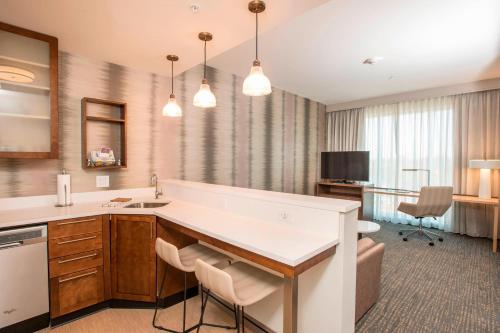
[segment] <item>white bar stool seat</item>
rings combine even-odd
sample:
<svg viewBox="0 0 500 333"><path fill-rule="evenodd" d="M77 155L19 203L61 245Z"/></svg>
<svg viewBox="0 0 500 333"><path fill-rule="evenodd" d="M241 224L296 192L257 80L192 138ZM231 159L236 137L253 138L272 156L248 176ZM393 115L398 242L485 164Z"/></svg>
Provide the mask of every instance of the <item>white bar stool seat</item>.
<svg viewBox="0 0 500 333"><path fill-rule="evenodd" d="M241 328L244 333L244 307L258 302L273 293L283 285L283 279L272 274L242 262L235 263L223 269L217 268L203 261L198 259L196 263L195 273L201 284L207 288L209 293L212 292L218 296L236 305L237 312L241 311ZM203 305L198 330L203 324L203 318L208 296ZM240 332L240 322L238 319L237 326L237 332Z"/></svg>
<svg viewBox="0 0 500 333"><path fill-rule="evenodd" d="M201 259L214 265L220 264L225 261L229 262L231 258L212 249L197 243L185 247L179 250L177 247L160 238L156 239L155 249L158 256L165 262L183 272L184 272L183 324L183 328L181 332L163 327L156 324L156 318L159 305L160 296L163 289L167 274L166 269L159 291L157 287L157 298L153 320L153 327L165 331L175 333L180 333L189 332L198 326L196 325L186 330L186 312L187 290L187 274L195 271L195 264L198 259ZM225 326L211 325L216 327L231 328ZM202 306L203 304L203 287L202 289Z"/></svg>
<svg viewBox="0 0 500 333"><path fill-rule="evenodd" d="M211 265L215 265L225 261L231 260L231 258L206 246L196 243L180 249L169 243L157 237L156 246L156 253L162 260L174 267L184 272L195 272L195 263L197 259L203 260Z"/></svg>

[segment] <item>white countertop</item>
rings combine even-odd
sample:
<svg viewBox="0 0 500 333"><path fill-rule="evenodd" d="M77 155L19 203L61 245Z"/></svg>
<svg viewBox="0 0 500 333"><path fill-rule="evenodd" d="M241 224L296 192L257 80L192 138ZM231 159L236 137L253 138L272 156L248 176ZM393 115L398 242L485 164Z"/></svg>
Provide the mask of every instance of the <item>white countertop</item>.
<svg viewBox="0 0 500 333"><path fill-rule="evenodd" d="M319 233L309 232L284 223L269 222L233 214L210 208L176 200L166 206L155 209L155 215L190 229L206 235L288 265L295 266L338 244L338 238Z"/></svg>
<svg viewBox="0 0 500 333"><path fill-rule="evenodd" d="M181 185L186 188L192 188L198 191L209 191L213 193L228 194L232 196L237 196L283 203L297 206L321 209L343 213L349 212L360 207L360 202L348 200L296 194L281 192L254 189L196 182L173 179L159 181L161 185L176 184Z"/></svg>
<svg viewBox="0 0 500 333"><path fill-rule="evenodd" d="M338 244L338 239L324 234L308 232L285 223L270 222L229 213L224 211L206 207L183 201L175 200L163 207L146 209L122 207L131 203L143 201L152 202L170 202L168 198L163 197L157 200L150 198L137 198L126 203L119 204L115 207L106 207L102 205L108 202L97 202L76 204L68 207L41 207L5 210L0 210L0 229L21 226L44 223L51 221L105 214L128 214L155 215L196 231L217 239L294 267L329 248Z"/></svg>
<svg viewBox="0 0 500 333"><path fill-rule="evenodd" d="M123 208L123 206L133 203L142 201L153 202L169 202L170 200L163 198L157 200L148 196L147 198L137 198L125 203L116 203L116 207L111 207L105 206L109 201L90 202L88 203L81 203L66 207L45 206L39 207L16 209L0 210L0 228L6 228L41 223L58 220L105 214L125 214L154 215L154 208L143 209L141 208Z"/></svg>

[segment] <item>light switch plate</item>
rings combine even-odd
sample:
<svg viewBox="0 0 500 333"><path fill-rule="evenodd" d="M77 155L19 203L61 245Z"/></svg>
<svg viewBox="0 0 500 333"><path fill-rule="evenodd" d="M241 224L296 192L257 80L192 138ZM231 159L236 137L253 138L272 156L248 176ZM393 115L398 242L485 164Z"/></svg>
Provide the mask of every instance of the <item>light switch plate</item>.
<svg viewBox="0 0 500 333"><path fill-rule="evenodd" d="M103 176L96 176L96 187L100 188L104 188L109 187L109 176L107 175Z"/></svg>

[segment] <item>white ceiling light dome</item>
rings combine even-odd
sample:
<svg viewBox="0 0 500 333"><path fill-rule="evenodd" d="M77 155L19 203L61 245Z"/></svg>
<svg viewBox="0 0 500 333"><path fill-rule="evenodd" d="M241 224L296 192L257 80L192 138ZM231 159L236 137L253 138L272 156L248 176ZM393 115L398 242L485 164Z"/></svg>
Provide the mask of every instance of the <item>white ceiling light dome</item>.
<svg viewBox="0 0 500 333"><path fill-rule="evenodd" d="M9 66L0 66L0 80L2 80L20 83L31 83L33 82L35 78L35 74L27 70L15 67Z"/></svg>

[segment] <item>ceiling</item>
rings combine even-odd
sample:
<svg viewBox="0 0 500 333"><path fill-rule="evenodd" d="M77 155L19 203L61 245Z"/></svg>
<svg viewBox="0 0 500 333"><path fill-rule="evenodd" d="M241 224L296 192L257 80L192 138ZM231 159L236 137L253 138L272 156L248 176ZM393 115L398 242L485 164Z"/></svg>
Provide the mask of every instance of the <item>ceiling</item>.
<svg viewBox="0 0 500 333"><path fill-rule="evenodd" d="M167 53L177 54L180 58L175 70L176 74L193 67L203 61L203 47L197 36L200 31L208 31L214 33L214 40L208 44L208 56L215 56L253 37L255 20L247 8L248 0L39 0L0 0L0 21L58 37L60 49L97 60L102 60L146 71L170 76L170 67L164 58ZM327 0L273 0L268 2L268 8L261 17L263 31L276 26L297 15L326 1ZM199 5L199 12L193 13L190 7L194 3Z"/></svg>
<svg viewBox="0 0 500 333"><path fill-rule="evenodd" d="M260 56L264 70L274 86L328 104L333 104L429 88L500 77L500 0L381 0L375 1L363 0L332 0L262 34L259 40ZM248 73L254 53L254 41L250 40L210 60L209 64L222 70L244 76ZM364 59L377 56L385 58L375 65L362 65Z"/></svg>
<svg viewBox="0 0 500 333"><path fill-rule="evenodd" d="M377 0L267 0L267 11L260 15L260 57L265 71L274 86L330 105L339 103L492 78L500 76L500 0ZM247 10L248 0L141 0L0 0L0 21L16 25L59 37L60 49L94 59L111 62L145 71L168 75L170 67L163 56L173 52L181 57L175 69L175 75L203 61L202 43L196 38L199 31L211 31L215 38L208 46L209 64L226 72L246 76L252 63L254 51L254 17ZM375 65L362 65L363 59L378 56L385 58ZM201 8L194 14L190 7L194 2Z"/></svg>

